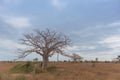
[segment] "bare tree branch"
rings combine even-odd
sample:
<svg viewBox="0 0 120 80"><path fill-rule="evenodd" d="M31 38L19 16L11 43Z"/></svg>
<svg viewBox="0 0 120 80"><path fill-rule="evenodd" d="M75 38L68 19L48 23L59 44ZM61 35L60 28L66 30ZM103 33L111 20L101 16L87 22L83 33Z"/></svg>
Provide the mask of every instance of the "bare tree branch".
<svg viewBox="0 0 120 80"><path fill-rule="evenodd" d="M21 40L21 43L27 46L27 47L29 47L24 50L19 50L19 54L20 53L22 54L18 57L22 58L25 57L31 53L36 52L34 53L40 54L43 58L44 68L46 64L47 67L48 57L49 57L56 53L61 53L62 55L63 51L63 47L64 48L70 44L70 39L66 36L61 34L54 31L49 31L51 30L47 29L44 31L35 30L34 33L31 33L23 35L24 36Z"/></svg>

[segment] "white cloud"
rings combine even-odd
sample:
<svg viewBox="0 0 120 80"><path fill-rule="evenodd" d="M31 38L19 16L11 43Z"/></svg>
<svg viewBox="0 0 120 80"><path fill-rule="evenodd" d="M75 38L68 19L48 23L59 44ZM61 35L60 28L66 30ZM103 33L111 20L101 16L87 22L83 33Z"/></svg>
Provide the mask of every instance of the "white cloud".
<svg viewBox="0 0 120 80"><path fill-rule="evenodd" d="M14 3L14 4L18 4L23 0L0 0L0 3L3 5Z"/></svg>
<svg viewBox="0 0 120 80"><path fill-rule="evenodd" d="M111 60L117 56L118 55L120 55L120 35L116 34L118 35L114 35L107 37L103 36L105 35L99 36L97 37L101 38L102 37L101 41L97 43L100 43L98 44L105 46L103 47L109 48L109 50L99 51L95 52L97 51L95 51L91 53L91 51L87 52L86 51L82 52L83 57L88 60L95 60L96 57L100 59L98 60ZM95 35L95 32L100 29L102 29L102 30L106 28L106 29L113 28L111 29L115 28L119 28L120 26L120 20L116 21L115 21L104 24L97 25L95 26L91 26L84 29L85 30L77 31L73 32L73 34L78 35L80 35L84 37L89 37ZM99 45L98 46L96 45L98 49ZM87 46L83 47L84 48L88 49L85 47ZM77 52L80 54L82 53Z"/></svg>
<svg viewBox="0 0 120 80"><path fill-rule="evenodd" d="M16 54L16 50L20 48L23 49L27 47L23 45L18 43L15 41L8 39L1 39L0 37L0 48L1 52L0 50L0 55L2 55L0 58L2 60L11 60L18 59L17 55L18 57L18 54ZM32 60L33 58L38 57L38 55L36 56L36 54L32 54L34 55L27 57L24 59L19 59L22 60Z"/></svg>
<svg viewBox="0 0 120 80"><path fill-rule="evenodd" d="M87 32L92 31L93 31L106 28L116 27L120 27L120 21L119 20L117 21L111 22L104 24L99 24L94 26L90 26L84 29L81 30L83 31L73 31L72 33L77 35L81 35L82 36L83 34L84 38L86 36L90 36L95 34L93 32L92 34Z"/></svg>
<svg viewBox="0 0 120 80"><path fill-rule="evenodd" d="M95 46L81 46L81 48L80 46L81 50L92 50L96 48Z"/></svg>
<svg viewBox="0 0 120 80"><path fill-rule="evenodd" d="M120 36L118 35L113 35L115 36L111 36L104 38L103 37L99 43L100 43L100 44L105 46L107 48L111 48L109 50L99 51L100 52L96 51L98 52L95 51L91 53L90 51L89 53L83 52L82 55L84 58L84 59L89 60L95 60L95 58L100 58L98 59L102 61L109 60L111 61L114 57L115 59L118 54L119 56L120 50Z"/></svg>
<svg viewBox="0 0 120 80"><path fill-rule="evenodd" d="M5 49L14 50L18 48L23 48L26 47L22 45L17 43L18 42L12 41L14 40L4 39L0 39L0 48Z"/></svg>
<svg viewBox="0 0 120 80"><path fill-rule="evenodd" d="M64 8L64 4L63 4L62 0L51 0L52 5L56 8L60 10Z"/></svg>
<svg viewBox="0 0 120 80"><path fill-rule="evenodd" d="M116 49L116 48L120 47L120 36L118 36L114 35L116 36L111 36L106 38L99 42L106 45L110 48Z"/></svg>
<svg viewBox="0 0 120 80"><path fill-rule="evenodd" d="M108 37L101 41L101 43L115 43L120 42L120 36L111 36L109 37Z"/></svg>
<svg viewBox="0 0 120 80"><path fill-rule="evenodd" d="M97 25L94 27L98 28L102 28L109 27L107 28L112 27L120 27L120 21L118 20L119 21L115 21L104 24L100 25Z"/></svg>
<svg viewBox="0 0 120 80"><path fill-rule="evenodd" d="M4 22L11 26L11 27L20 28L30 27L31 25L30 20L28 18L24 17L16 17L12 16L14 17L7 17L3 18L3 22Z"/></svg>
<svg viewBox="0 0 120 80"><path fill-rule="evenodd" d="M21 0L0 0L0 10L3 10L12 5L17 5L17 6L23 1Z"/></svg>
<svg viewBox="0 0 120 80"><path fill-rule="evenodd" d="M74 51L87 50L92 50L96 48L95 46L69 46L65 49L67 50L70 51Z"/></svg>
<svg viewBox="0 0 120 80"><path fill-rule="evenodd" d="M108 24L108 26L120 26L120 21L118 21Z"/></svg>
<svg viewBox="0 0 120 80"><path fill-rule="evenodd" d="M82 57L83 55L84 60L95 60L95 58L97 58L101 61L109 60L110 61L114 58L116 58L117 54L118 56L120 52L120 48L112 48L114 49L104 51L94 52L85 53L87 52L78 53L80 52L77 53L80 54Z"/></svg>
<svg viewBox="0 0 120 80"><path fill-rule="evenodd" d="M69 46L65 49L71 51L75 51L79 50L79 46Z"/></svg>

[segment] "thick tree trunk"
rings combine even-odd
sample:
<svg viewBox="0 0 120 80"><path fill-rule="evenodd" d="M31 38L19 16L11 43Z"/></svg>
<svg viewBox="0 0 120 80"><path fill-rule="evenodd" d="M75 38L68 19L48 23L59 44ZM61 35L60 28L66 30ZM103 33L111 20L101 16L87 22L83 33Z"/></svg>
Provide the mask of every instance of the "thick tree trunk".
<svg viewBox="0 0 120 80"><path fill-rule="evenodd" d="M42 69L47 69L48 65L48 62L49 60L47 55L44 55L43 58Z"/></svg>

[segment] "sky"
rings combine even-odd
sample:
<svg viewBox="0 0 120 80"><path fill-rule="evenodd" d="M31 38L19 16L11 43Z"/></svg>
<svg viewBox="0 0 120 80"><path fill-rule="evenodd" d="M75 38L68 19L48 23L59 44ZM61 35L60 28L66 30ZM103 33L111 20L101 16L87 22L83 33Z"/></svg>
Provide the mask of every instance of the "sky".
<svg viewBox="0 0 120 80"><path fill-rule="evenodd" d="M0 61L5 61L12 60L16 59L18 54L16 52L17 49L22 47L20 43L20 39L22 38L24 33L29 32L30 32L34 29L44 30L48 28L49 29L54 30L67 35L70 37L72 43L71 46L66 48L69 54L75 53L78 54L84 58L84 60L95 60L96 57L97 59L103 61L108 60L112 60L117 57L120 53L120 4L120 0L0 0ZM36 54L32 54L23 59L20 60L31 60L37 57L41 60L41 56ZM60 60L68 60L68 58L61 56L60 55ZM49 59L51 60L56 60L56 55L54 55L54 56Z"/></svg>

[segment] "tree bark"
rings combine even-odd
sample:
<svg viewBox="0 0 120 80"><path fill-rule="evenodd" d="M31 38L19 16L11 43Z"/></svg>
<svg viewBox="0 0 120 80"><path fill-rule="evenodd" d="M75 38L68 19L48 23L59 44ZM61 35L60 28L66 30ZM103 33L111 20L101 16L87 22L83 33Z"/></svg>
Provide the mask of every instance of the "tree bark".
<svg viewBox="0 0 120 80"><path fill-rule="evenodd" d="M48 55L43 55L43 58L42 69L47 69L48 65L48 60L49 62Z"/></svg>

